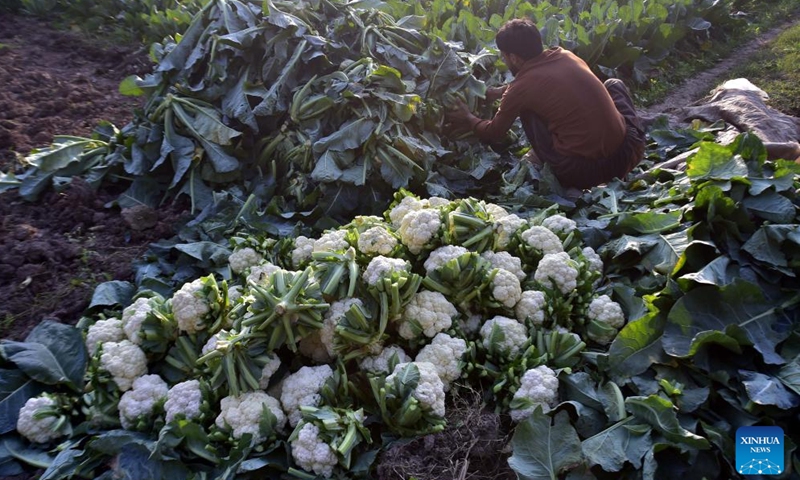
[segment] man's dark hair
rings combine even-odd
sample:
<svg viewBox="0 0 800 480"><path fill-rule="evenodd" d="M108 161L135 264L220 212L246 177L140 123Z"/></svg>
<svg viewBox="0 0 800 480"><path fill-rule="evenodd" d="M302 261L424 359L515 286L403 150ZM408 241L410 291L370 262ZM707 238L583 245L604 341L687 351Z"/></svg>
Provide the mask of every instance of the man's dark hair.
<svg viewBox="0 0 800 480"><path fill-rule="evenodd" d="M543 46L540 32L534 23L528 19L513 19L504 24L497 33L496 38L496 45L500 51L509 54L515 54L526 60L530 60L543 52Z"/></svg>

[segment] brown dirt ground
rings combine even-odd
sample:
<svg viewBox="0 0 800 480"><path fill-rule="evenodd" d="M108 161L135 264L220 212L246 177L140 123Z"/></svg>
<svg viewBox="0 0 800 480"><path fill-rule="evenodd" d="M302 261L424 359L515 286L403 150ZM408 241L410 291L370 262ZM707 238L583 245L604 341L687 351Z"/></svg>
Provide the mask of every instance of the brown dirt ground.
<svg viewBox="0 0 800 480"><path fill-rule="evenodd" d="M95 285L108 280L133 280L132 261L140 257L151 242L170 236L182 209L159 210L159 223L153 228L141 231L132 230L121 217L119 209L108 209L103 206L118 195L111 186L94 193L83 181L76 181L63 193L50 192L36 203L24 202L14 191L0 195L0 338L21 339L43 318L54 318L67 323L75 323L88 305ZM55 134L89 136L100 120L108 120L120 127L129 122L140 101L117 94L119 82L132 73L144 74L151 68L147 57L130 49L100 46L73 33L54 30L42 21L14 15L0 15L0 160L0 171L23 170L18 158L34 148L48 145Z"/></svg>

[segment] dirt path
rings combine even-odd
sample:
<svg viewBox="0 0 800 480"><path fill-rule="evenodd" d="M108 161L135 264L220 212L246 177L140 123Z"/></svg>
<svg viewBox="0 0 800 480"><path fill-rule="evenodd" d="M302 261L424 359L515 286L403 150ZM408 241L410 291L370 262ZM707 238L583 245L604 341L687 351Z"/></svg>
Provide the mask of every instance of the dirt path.
<svg viewBox="0 0 800 480"><path fill-rule="evenodd" d="M644 117L653 117L687 106L704 97L717 85L728 79L727 75L735 68L741 64L743 60L752 56L767 45L784 31L800 23L800 19L795 17L790 20L760 35L737 51L730 57L723 60L713 67L692 77L676 88L662 101L657 104L640 109L640 111Z"/></svg>

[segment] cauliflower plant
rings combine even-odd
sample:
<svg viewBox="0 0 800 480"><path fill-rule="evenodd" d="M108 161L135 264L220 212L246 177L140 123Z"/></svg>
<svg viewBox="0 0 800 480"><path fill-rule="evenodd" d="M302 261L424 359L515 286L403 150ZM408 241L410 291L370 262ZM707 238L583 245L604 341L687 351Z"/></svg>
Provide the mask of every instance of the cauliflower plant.
<svg viewBox="0 0 800 480"><path fill-rule="evenodd" d="M431 344L427 345L420 350L415 359L416 362L429 362L434 366L439 376L443 383L445 391L449 391L451 383L459 378L462 372L461 365L461 359L467 349L467 345L464 339L452 337L444 333L439 333L434 338Z"/></svg>
<svg viewBox="0 0 800 480"><path fill-rule="evenodd" d="M430 339L438 333L451 327L453 318L458 314L456 307L449 302L442 293L423 290L416 293L405 307L399 327L398 332L402 338L410 340L419 337L420 332Z"/></svg>
<svg viewBox="0 0 800 480"><path fill-rule="evenodd" d="M606 295L602 295L592 300L587 311L587 317L590 321L587 331L589 338L598 343L605 345L611 343L615 337L618 330L624 326L625 322L624 314L619 304L613 301Z"/></svg>
<svg viewBox="0 0 800 480"><path fill-rule="evenodd" d="M410 265L406 260L386 257L384 256L376 256L369 263L362 276L363 280L370 286L375 286L383 278L390 275L394 271L410 271Z"/></svg>
<svg viewBox="0 0 800 480"><path fill-rule="evenodd" d="M418 384L413 393L413 397L417 399L422 409L427 411L437 417L444 417L445 413L445 396L444 385L438 374L436 367L432 363L426 362L413 362L419 370L420 377ZM397 365L391 375L388 376L385 381L387 385L391 385L394 381L396 376L404 369L407 363L402 363Z"/></svg>
<svg viewBox="0 0 800 480"><path fill-rule="evenodd" d="M451 260L459 258L461 255L469 253L469 250L461 246L447 245L438 248L432 251L424 263L424 267L427 273L429 273L439 268Z"/></svg>
<svg viewBox="0 0 800 480"><path fill-rule="evenodd" d="M544 255L563 252L563 244L557 235L547 228L542 226L533 226L521 233L521 238L527 245L536 250L540 251Z"/></svg>
<svg viewBox="0 0 800 480"><path fill-rule="evenodd" d="M504 269L497 269L491 283L492 295L494 299L500 302L507 308L512 309L518 303L521 298L522 292L520 281L516 275Z"/></svg>
<svg viewBox="0 0 800 480"><path fill-rule="evenodd" d="M487 351L495 353L507 359L512 359L518 356L524 346L529 339L527 330L524 325L513 319L501 316L497 316L483 323L479 333L482 340L482 345Z"/></svg>
<svg viewBox="0 0 800 480"><path fill-rule="evenodd" d="M250 391L237 397L229 396L222 399L220 403L220 412L216 418L215 422L218 427L222 429L230 430L233 438L238 439L247 433L252 434L252 444L264 442L272 432L262 432L260 428L260 422L265 411L269 411L276 419L275 429L279 432L283 432L286 422L286 417L281 408L279 401L262 391Z"/></svg>
<svg viewBox="0 0 800 480"><path fill-rule="evenodd" d="M312 472L316 475L328 478L332 476L333 468L338 464L338 458L335 451L321 438L319 428L314 423L307 423L302 426L297 435L290 443L292 456L294 460L300 468L308 472Z"/></svg>
<svg viewBox="0 0 800 480"><path fill-rule="evenodd" d="M505 251L500 252L486 251L481 254L481 257L488 261L494 268L500 268L512 273L521 281L526 278L526 274L523 269L521 258L516 257Z"/></svg>
<svg viewBox="0 0 800 480"><path fill-rule="evenodd" d="M204 321L204 317L210 312L210 307L204 297L203 292L204 286L202 277L191 282L185 284L173 296L172 303L173 315L177 323L180 330L190 334L194 334L206 328Z"/></svg>
<svg viewBox="0 0 800 480"><path fill-rule="evenodd" d="M102 345L102 353L100 357L100 365L101 369L109 373L120 391L124 392L128 390L132 387L134 380L147 373L147 359L145 354L140 347L128 340L123 340L119 342L107 342Z"/></svg>
<svg viewBox="0 0 800 480"><path fill-rule="evenodd" d="M132 385L132 389L124 393L121 398L118 406L122 427L126 429L134 429L140 421L149 421L157 406L163 404L166 400L169 389L167 383L158 375L153 374L151 375L144 375L136 379Z"/></svg>
<svg viewBox="0 0 800 480"><path fill-rule="evenodd" d="M351 246L346 239L347 234L347 230L334 230L324 234L318 239L313 242L313 252L324 252L345 251Z"/></svg>
<svg viewBox="0 0 800 480"><path fill-rule="evenodd" d="M248 268L254 267L263 261L263 257L253 249L249 247L243 249L237 250L229 256L228 260L231 270L237 274L246 272Z"/></svg>
<svg viewBox="0 0 800 480"><path fill-rule="evenodd" d="M389 366L394 356L398 363L406 363L411 361L411 359L400 346L392 345L386 347L377 355L363 357L359 361L359 365L362 370L372 373L391 373Z"/></svg>
<svg viewBox="0 0 800 480"><path fill-rule="evenodd" d="M556 253L546 254L539 263L533 278L540 284L546 287L558 290L565 295L574 290L577 286L577 281L579 274L568 254L564 252Z"/></svg>
<svg viewBox="0 0 800 480"><path fill-rule="evenodd" d="M176 416L181 415L188 420L194 419L201 416L201 409L203 402L203 396L199 381L195 379L182 382L175 385L168 391L167 399L164 405L165 413L165 419L167 423L171 422Z"/></svg>
<svg viewBox="0 0 800 480"><path fill-rule="evenodd" d="M526 371L521 380L521 384L519 388L515 393L510 406L511 406L510 414L513 421L518 422L526 418L531 415L537 406L542 406L543 412L546 413L557 404L558 398L558 379L554 371L545 365L542 365Z"/></svg>
<svg viewBox="0 0 800 480"><path fill-rule="evenodd" d="M402 199L399 204L394 207L389 213L389 217L393 227L398 229L401 225L402 221L408 213L426 208L426 202L423 201L411 196L407 196Z"/></svg>
<svg viewBox="0 0 800 480"><path fill-rule="evenodd" d="M406 245L411 253L418 254L425 248L431 244L440 230L442 224L440 212L435 209L426 208L419 210L413 211L404 216L398 231L402 242Z"/></svg>
<svg viewBox="0 0 800 480"><path fill-rule="evenodd" d="M514 214L510 214L497 219L495 219L493 227L495 234L495 249L500 250L506 249L510 243L513 236L517 231L527 224L527 221Z"/></svg>
<svg viewBox="0 0 800 480"><path fill-rule="evenodd" d="M576 222L562 215L553 215L542 220L542 226L557 234L562 234L567 235L572 232L577 228Z"/></svg>
<svg viewBox="0 0 800 480"><path fill-rule="evenodd" d="M87 329L86 342L86 348L90 355L94 355L99 345L109 342L118 342L125 339L125 332L123 329L123 322L115 318L111 318L104 320L99 320Z"/></svg>
<svg viewBox="0 0 800 480"><path fill-rule="evenodd" d="M313 339L306 343L316 344L322 347L323 351L309 351L309 344L304 348L301 341L301 353L305 350L311 358L320 363L328 363L336 358L334 343L335 330L340 320L344 318L347 311L354 305L363 306L363 302L359 299L355 298L346 298L332 303L325 314L322 328L314 332L316 335L308 337ZM318 336L318 342L313 337Z"/></svg>
<svg viewBox="0 0 800 480"><path fill-rule="evenodd" d="M383 227L377 226L368 229L359 235L357 245L360 252L367 255L388 255L394 250L398 243L397 238Z"/></svg>
<svg viewBox="0 0 800 480"><path fill-rule="evenodd" d="M291 254L293 264L295 268L298 268L307 261L310 260L314 249L315 240L304 236L299 236L295 238L295 246Z"/></svg>
<svg viewBox="0 0 800 480"><path fill-rule="evenodd" d="M55 410L59 407L57 401L45 394L41 396L29 398L19 411L16 427L19 433L30 441L36 443L47 443L60 437L64 436L67 432L63 429L54 430L59 420L57 415L48 415L41 418L36 418L37 412L48 410Z"/></svg>
<svg viewBox="0 0 800 480"><path fill-rule="evenodd" d="M134 303L124 309L122 315L122 323L125 334L128 340L138 345L142 343L141 328L148 315L153 309L149 298L138 298Z"/></svg>
<svg viewBox="0 0 800 480"><path fill-rule="evenodd" d="M333 371L329 365L320 365L322 366L310 367L306 366L302 367L296 372L286 377L282 384L282 388L280 398L281 403L288 417L290 426L294 427L298 424L302 416L300 409L301 406L318 406L321 400L319 392L327 380L333 376Z"/></svg>
<svg viewBox="0 0 800 480"><path fill-rule="evenodd" d="M522 296L515 308L516 319L523 323L529 321L536 326L540 326L544 323L546 308L546 298L544 293L540 291L531 290L522 292Z"/></svg>

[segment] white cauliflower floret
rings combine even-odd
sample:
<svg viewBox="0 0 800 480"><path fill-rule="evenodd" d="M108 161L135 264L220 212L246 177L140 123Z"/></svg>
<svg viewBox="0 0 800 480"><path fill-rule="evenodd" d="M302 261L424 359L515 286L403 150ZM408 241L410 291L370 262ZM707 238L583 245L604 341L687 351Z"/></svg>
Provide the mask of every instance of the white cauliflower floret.
<svg viewBox="0 0 800 480"><path fill-rule="evenodd" d="M203 321L204 317L210 312L210 308L203 296L202 291L204 287L202 278L183 285L180 290L175 293L172 300L173 315L177 323L180 330L192 334L196 333L206 328L206 326Z"/></svg>
<svg viewBox="0 0 800 480"><path fill-rule="evenodd" d="M536 326L541 326L544 322L545 318L546 300L545 294L540 291L530 290L522 293L522 296L515 308L516 319L522 322L529 320Z"/></svg>
<svg viewBox="0 0 800 480"><path fill-rule="evenodd" d="M440 197L434 196L422 201L427 209L428 207L433 208L438 208L450 205L450 200Z"/></svg>
<svg viewBox="0 0 800 480"><path fill-rule="evenodd" d="M269 355L270 360L263 366L259 380L259 387L263 389L267 388L272 377L277 371L281 365L281 361L279 357L273 353Z"/></svg>
<svg viewBox="0 0 800 480"><path fill-rule="evenodd" d="M483 323L483 315L473 313L469 315L464 319L459 320L459 324L462 330L465 335L470 336L478 333Z"/></svg>
<svg viewBox="0 0 800 480"><path fill-rule="evenodd" d="M495 299L503 304L507 308L511 309L516 305L521 298L522 294L522 290L519 279L512 273L504 269L498 269L491 283L492 294Z"/></svg>
<svg viewBox="0 0 800 480"><path fill-rule="evenodd" d="M280 267L266 261L265 263L251 267L250 272L246 278L248 284L252 282L258 285L263 285L268 283L273 273L283 270Z"/></svg>
<svg viewBox="0 0 800 480"><path fill-rule="evenodd" d="M501 316L497 316L484 323L479 332L484 348L488 350L492 350L509 359L515 358L520 352L525 343L528 341L528 332L524 325L513 319ZM492 338L492 332L496 325L503 334L503 338L499 340ZM492 344L493 340L497 342Z"/></svg>
<svg viewBox="0 0 800 480"><path fill-rule="evenodd" d="M611 343L616 335L618 329L624 326L625 322L624 314L620 305L612 300L606 295L602 295L592 300L588 308L587 315L590 322L588 329L589 338L601 344L606 344Z"/></svg>
<svg viewBox="0 0 800 480"><path fill-rule="evenodd" d="M240 299L243 293L243 289L241 285L232 285L228 287L228 298L229 302L233 303Z"/></svg>
<svg viewBox="0 0 800 480"><path fill-rule="evenodd" d="M47 416L43 418L34 418L34 415L41 409L47 409L55 407L57 403L54 399L46 396L41 396L29 398L20 410L16 427L18 432L33 443L47 443L64 435L63 431L55 431L52 429L56 426L58 419L56 416Z"/></svg>
<svg viewBox="0 0 800 480"><path fill-rule="evenodd" d="M387 255L391 253L398 244L397 238L383 227L377 226L368 229L359 235L357 246L360 252L369 255Z"/></svg>
<svg viewBox="0 0 800 480"><path fill-rule="evenodd" d="M323 234L318 240L314 241L313 248L313 252L324 252L343 251L348 249L350 245L346 239L347 234L347 230L335 230Z"/></svg>
<svg viewBox="0 0 800 480"><path fill-rule="evenodd" d="M411 361L411 359L400 346L391 345L384 348L378 355L363 357L359 363L361 369L372 373L391 373L389 366L391 360L394 355L397 359L397 363L406 363Z"/></svg>
<svg viewBox="0 0 800 480"><path fill-rule="evenodd" d="M205 355L216 349L220 334L225 334L225 331L220 331L209 338L206 343L201 350L201 355Z"/></svg>
<svg viewBox="0 0 800 480"><path fill-rule="evenodd" d="M215 421L218 428L230 429L233 438L238 439L248 433L252 435L252 444L261 443L267 439L259 430L259 424L263 413L265 409L272 413L276 419L275 429L280 432L284 429L286 422L286 417L277 399L262 391L250 391L237 397L229 396L222 399L220 403L220 412Z"/></svg>
<svg viewBox="0 0 800 480"><path fill-rule="evenodd" d="M167 400L164 405L165 413L165 419L167 423L171 422L176 416L182 414L188 420L196 418L201 415L201 406L203 401L203 397L198 380L188 380L175 385L168 391Z"/></svg>
<svg viewBox="0 0 800 480"><path fill-rule="evenodd" d="M429 275L433 271L439 268L451 260L459 258L461 255L469 253L469 250L461 246L446 245L438 248L431 252L429 256L424 263L424 268Z"/></svg>
<svg viewBox="0 0 800 480"><path fill-rule="evenodd" d="M521 228L527 224L527 221L514 214L511 214L495 220L493 227L496 236L495 239L495 248L502 250L507 248L514 234Z"/></svg>
<svg viewBox="0 0 800 480"><path fill-rule="evenodd" d="M548 412L557 404L558 398L558 378L553 370L544 365L526 371L521 380L521 385L514 395L512 402L516 400L527 405L525 408L511 409L510 414L513 421L518 422L526 418L531 415L537 406L541 406L544 413Z"/></svg>
<svg viewBox="0 0 800 480"><path fill-rule="evenodd" d="M111 318L104 320L99 320L87 329L86 342L86 346L90 356L95 353L99 345L109 342L117 342L126 338L123 328L123 322L115 318Z"/></svg>
<svg viewBox="0 0 800 480"><path fill-rule="evenodd" d="M346 313L353 305L357 305L363 308L363 303L360 299L354 298L346 298L332 303L325 314L323 326L319 331L320 339L330 357L335 358L334 340L336 325L345 317Z"/></svg>
<svg viewBox="0 0 800 480"><path fill-rule="evenodd" d="M370 286L375 286L383 277L391 275L395 271L410 271L410 265L406 260L380 256L376 256L369 263L362 276L363 280Z"/></svg>
<svg viewBox="0 0 800 480"><path fill-rule="evenodd" d="M228 260L231 270L235 273L244 273L247 269L255 266L261 263L264 258L252 248L247 247L243 249L237 250L229 256Z"/></svg>
<svg viewBox="0 0 800 480"><path fill-rule="evenodd" d="M312 472L316 475L320 475L326 478L331 477L334 468L338 462L338 458L335 451L320 436L319 428L312 423L306 423L300 430L296 438L290 442L292 457L299 467L308 472Z"/></svg>
<svg viewBox="0 0 800 480"><path fill-rule="evenodd" d="M135 302L123 310L122 319L122 323L125 334L128 340L138 345L142 343L141 331L141 327L146 319L148 314L153 310L149 298L138 298Z"/></svg>
<svg viewBox="0 0 800 480"><path fill-rule="evenodd" d="M555 233L543 226L532 226L532 227L524 231L521 235L522 240L528 245L533 248L540 251L545 255L563 252L563 245L561 241Z"/></svg>
<svg viewBox="0 0 800 480"><path fill-rule="evenodd" d="M292 262L295 268L297 268L305 262L311 259L314 248L315 240L302 236L298 236L295 240L295 247L292 252Z"/></svg>
<svg viewBox="0 0 800 480"><path fill-rule="evenodd" d="M457 310L442 293L423 290L416 293L406 305L398 331L401 337L409 340L419 337L418 330L427 337L432 338L438 333L451 327L453 318L458 314Z"/></svg>
<svg viewBox="0 0 800 480"><path fill-rule="evenodd" d="M538 265L534 277L535 281L546 287L557 289L563 294L568 294L577 287L577 279L579 274L568 254L564 252L545 255Z"/></svg>
<svg viewBox="0 0 800 480"><path fill-rule="evenodd" d="M438 374L435 366L428 362L413 362L419 370L420 378L417 386L414 391L413 395L418 401L423 410L428 411L438 417L444 417L445 413L445 398L444 385ZM402 363L397 365L391 375L386 378L386 385L394 382L395 377L408 364Z"/></svg>
<svg viewBox="0 0 800 480"><path fill-rule="evenodd" d="M301 354L319 364L325 364L330 363L335 359L328 353L328 349L321 339L320 330L315 330L299 340L298 349Z"/></svg>
<svg viewBox="0 0 800 480"><path fill-rule="evenodd" d="M427 345L420 350L415 359L416 362L428 362L433 364L439 376L443 383L445 391L449 391L451 383L459 378L462 374L460 363L462 357L467 349L467 345L464 339L452 337L444 333L439 333L434 338L431 344Z"/></svg>
<svg viewBox="0 0 800 480"><path fill-rule="evenodd" d="M166 401L169 388L166 382L158 375L153 374L139 377L132 383L132 389L124 393L121 398L118 406L122 427L126 429L130 429L134 428L139 420L150 418L156 406L160 403Z"/></svg>
<svg viewBox="0 0 800 480"><path fill-rule="evenodd" d="M566 235L574 231L577 226L576 222L562 215L553 215L548 217L542 221L542 226L558 234L560 233Z"/></svg>
<svg viewBox="0 0 800 480"><path fill-rule="evenodd" d="M604 264L600 256L596 253L594 249L590 247L586 247L582 250L582 254L589 264L589 268L599 274L598 278L593 281L593 286L597 286L600 282L602 278L604 270Z"/></svg>
<svg viewBox="0 0 800 480"><path fill-rule="evenodd" d="M526 274L523 269L521 259L512 255L509 253L504 251L500 252L486 251L481 254L481 257L490 262L493 268L500 268L512 273L521 281L526 278Z"/></svg>
<svg viewBox="0 0 800 480"><path fill-rule="evenodd" d="M509 216L509 212L502 207L496 204L492 203L486 203L485 208L491 219L494 221L500 220L502 218Z"/></svg>
<svg viewBox="0 0 800 480"><path fill-rule="evenodd" d="M394 228L399 228L405 216L410 212L419 210L426 207L426 203L413 197L407 196L402 199L400 203L391 210L389 216L392 224Z"/></svg>
<svg viewBox="0 0 800 480"><path fill-rule="evenodd" d="M439 211L434 209L423 209L408 213L403 219L398 232L404 245L406 245L411 253L418 254L434 239L441 226L441 216Z"/></svg>
<svg viewBox="0 0 800 480"><path fill-rule="evenodd" d="M113 379L120 391L126 391L130 389L134 381L139 377L147 373L147 359L145 353L135 344L126 339L119 342L109 342L102 344L102 353L100 359L101 368L112 375Z"/></svg>
<svg viewBox="0 0 800 480"><path fill-rule="evenodd" d="M280 397L281 403L288 417L290 425L294 427L298 424L302 416L300 410L300 406L311 406L315 407L319 405L321 398L319 391L328 379L333 375L333 371L329 365L320 365L322 366L311 367L305 366L301 368L295 373L290 375L283 381L281 394Z"/></svg>

